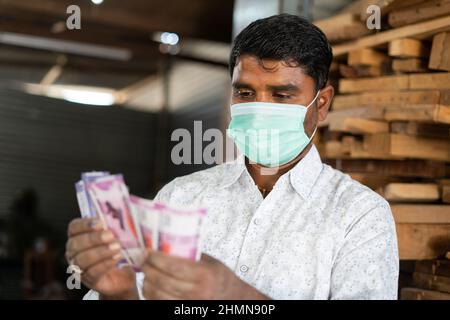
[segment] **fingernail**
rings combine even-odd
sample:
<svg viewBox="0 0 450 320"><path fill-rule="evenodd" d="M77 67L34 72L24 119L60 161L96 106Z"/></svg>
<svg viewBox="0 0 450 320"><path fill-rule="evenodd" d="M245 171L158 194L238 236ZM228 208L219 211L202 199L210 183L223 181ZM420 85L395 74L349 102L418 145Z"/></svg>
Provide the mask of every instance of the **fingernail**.
<svg viewBox="0 0 450 320"><path fill-rule="evenodd" d="M119 243L116 242L111 244L110 243L109 248L112 252L113 251L120 249L121 247Z"/></svg>
<svg viewBox="0 0 450 320"><path fill-rule="evenodd" d="M111 241L114 237L114 235L109 231L107 231L102 233L101 238L104 241Z"/></svg>
<svg viewBox="0 0 450 320"><path fill-rule="evenodd" d="M113 256L114 261L115 260L117 260L121 259L122 255L123 254L119 253Z"/></svg>

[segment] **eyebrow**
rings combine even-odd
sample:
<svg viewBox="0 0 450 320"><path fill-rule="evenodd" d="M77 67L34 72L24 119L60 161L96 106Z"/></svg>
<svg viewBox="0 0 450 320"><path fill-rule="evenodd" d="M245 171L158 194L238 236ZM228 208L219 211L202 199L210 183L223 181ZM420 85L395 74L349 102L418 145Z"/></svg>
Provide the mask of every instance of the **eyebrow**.
<svg viewBox="0 0 450 320"><path fill-rule="evenodd" d="M234 82L236 83L232 83L232 87L235 89L253 89L249 84L238 82Z"/></svg>
<svg viewBox="0 0 450 320"><path fill-rule="evenodd" d="M299 87L293 84L287 84L283 85L268 85L265 87L269 90L274 91L284 91L297 92L299 91Z"/></svg>
<svg viewBox="0 0 450 320"><path fill-rule="evenodd" d="M266 86L267 90L272 91L281 91L296 92L300 91L299 87L293 84L285 84L281 85L268 85ZM254 90L252 86L248 84L240 82L236 82L231 85L235 89L250 89Z"/></svg>

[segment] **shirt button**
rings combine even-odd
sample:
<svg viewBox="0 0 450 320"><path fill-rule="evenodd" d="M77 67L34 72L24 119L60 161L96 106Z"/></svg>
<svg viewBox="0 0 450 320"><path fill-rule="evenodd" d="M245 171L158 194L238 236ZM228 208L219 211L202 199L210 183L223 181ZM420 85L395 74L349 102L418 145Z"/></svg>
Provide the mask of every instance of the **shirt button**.
<svg viewBox="0 0 450 320"><path fill-rule="evenodd" d="M258 219L254 219L254 221L253 221L255 225L258 225L259 224L259 220Z"/></svg>
<svg viewBox="0 0 450 320"><path fill-rule="evenodd" d="M248 266L244 265L241 265L240 270L240 271L244 273L248 271L249 267L248 269Z"/></svg>

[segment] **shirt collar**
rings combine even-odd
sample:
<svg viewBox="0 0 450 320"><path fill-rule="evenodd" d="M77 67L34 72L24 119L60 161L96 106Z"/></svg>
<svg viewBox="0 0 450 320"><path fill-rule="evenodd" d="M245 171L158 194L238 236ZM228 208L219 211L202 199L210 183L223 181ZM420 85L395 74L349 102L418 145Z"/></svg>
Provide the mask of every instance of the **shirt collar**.
<svg viewBox="0 0 450 320"><path fill-rule="evenodd" d="M320 156L316 147L314 144L308 152L303 159L302 159L288 172L291 184L299 195L306 199L309 195L313 186L322 170L323 166ZM224 174L221 186L225 188L233 184L239 179L243 172L247 170L245 164L245 157L240 153L237 158L233 161L225 163Z"/></svg>
<svg viewBox="0 0 450 320"><path fill-rule="evenodd" d="M307 199L323 168L323 164L317 149L313 143L311 148L305 156L304 158L299 161L294 168L289 171L291 184L297 192L303 199Z"/></svg>
<svg viewBox="0 0 450 320"><path fill-rule="evenodd" d="M239 153L236 159L232 161L225 163L224 168L224 173L222 182L220 185L225 188L235 183L246 169L245 162L245 156Z"/></svg>

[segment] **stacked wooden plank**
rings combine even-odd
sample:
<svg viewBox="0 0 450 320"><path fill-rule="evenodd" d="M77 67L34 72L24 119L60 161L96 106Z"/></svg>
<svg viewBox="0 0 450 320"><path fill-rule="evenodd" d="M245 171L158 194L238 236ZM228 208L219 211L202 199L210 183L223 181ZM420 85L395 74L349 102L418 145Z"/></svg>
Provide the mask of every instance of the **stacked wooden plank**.
<svg viewBox="0 0 450 320"><path fill-rule="evenodd" d="M405 300L450 300L450 260L424 260L416 262L414 271L412 275L412 285L401 289L400 299Z"/></svg>
<svg viewBox="0 0 450 320"><path fill-rule="evenodd" d="M322 125L317 143L325 161L378 192L390 202L397 228L400 257L405 260L441 259L450 249L450 0L404 0L400 1L368 1L364 3L383 3L382 14L391 25L383 25L383 30L363 36L359 34L354 38L347 36L348 41L342 43L342 37L335 41L341 41L332 47L335 57L331 71L331 82L337 91L328 118ZM341 28L335 23L331 36L339 33ZM331 18L333 23L342 18L344 13L338 18ZM327 21L321 21L318 25L328 26ZM352 10L354 25L358 20ZM360 21L366 16L361 12ZM358 7L359 12L365 7Z"/></svg>

